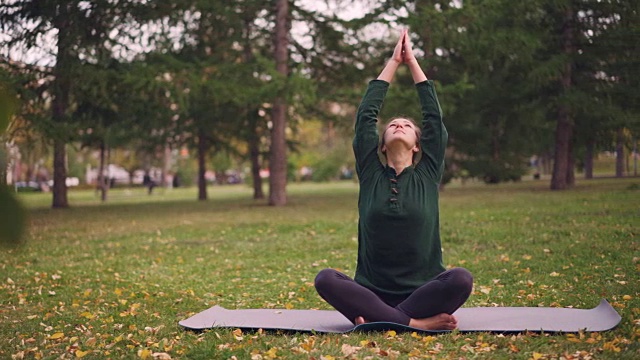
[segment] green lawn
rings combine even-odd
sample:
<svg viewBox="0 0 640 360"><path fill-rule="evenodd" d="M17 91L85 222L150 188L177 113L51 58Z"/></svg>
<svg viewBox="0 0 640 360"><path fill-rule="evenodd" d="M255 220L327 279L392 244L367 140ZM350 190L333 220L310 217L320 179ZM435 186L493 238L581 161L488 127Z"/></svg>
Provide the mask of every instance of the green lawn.
<svg viewBox="0 0 640 360"><path fill-rule="evenodd" d="M352 275L355 268L357 211L357 186L351 183L289 185L290 205L277 209L252 200L250 189L243 186L211 187L208 202L197 202L195 189L159 190L150 197L141 189L111 191L108 203L101 205L93 191L71 191L69 210L49 210L50 194L20 194L30 216L27 245L19 250L0 250L0 358L52 358L243 359L342 359L346 358L451 359L640 359L640 248L640 179L580 181L572 191L550 192L546 181L488 186L480 183L452 184L441 194L441 225L445 262L450 266L464 266L475 274L475 291L465 306L549 306L591 308L605 297L624 318L617 328L609 332L550 335L526 334L453 333L435 336L386 333L334 335L258 332L220 329L199 333L181 330L177 322L216 304L228 308L330 308L314 293L313 278L324 267L335 267Z"/></svg>

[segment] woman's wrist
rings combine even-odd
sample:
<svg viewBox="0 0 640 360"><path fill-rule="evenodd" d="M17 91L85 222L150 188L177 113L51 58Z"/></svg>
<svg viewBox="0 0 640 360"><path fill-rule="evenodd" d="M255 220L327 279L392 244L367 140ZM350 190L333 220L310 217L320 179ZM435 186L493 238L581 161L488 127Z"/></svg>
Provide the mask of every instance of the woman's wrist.
<svg viewBox="0 0 640 360"><path fill-rule="evenodd" d="M387 65L391 65L392 66L399 67L402 62L397 60L393 58L390 58L387 62L386 66Z"/></svg>
<svg viewBox="0 0 640 360"><path fill-rule="evenodd" d="M418 61L417 58L413 57L413 58L406 60L405 62L409 67L416 66L420 66Z"/></svg>

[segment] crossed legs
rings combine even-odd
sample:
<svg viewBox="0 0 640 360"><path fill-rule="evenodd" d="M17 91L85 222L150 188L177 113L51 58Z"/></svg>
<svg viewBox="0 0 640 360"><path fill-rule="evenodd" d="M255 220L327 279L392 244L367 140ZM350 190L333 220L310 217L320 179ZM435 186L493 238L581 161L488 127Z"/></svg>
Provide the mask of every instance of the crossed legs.
<svg viewBox="0 0 640 360"><path fill-rule="evenodd" d="M471 293L473 277L465 268L454 268L444 272L417 289L409 296L403 299L383 298L371 290L357 283L350 277L333 269L325 269L319 272L315 280L315 287L320 296L337 310L354 323L385 321L426 329L452 329L456 327L456 320L451 314L457 310L467 299Z"/></svg>

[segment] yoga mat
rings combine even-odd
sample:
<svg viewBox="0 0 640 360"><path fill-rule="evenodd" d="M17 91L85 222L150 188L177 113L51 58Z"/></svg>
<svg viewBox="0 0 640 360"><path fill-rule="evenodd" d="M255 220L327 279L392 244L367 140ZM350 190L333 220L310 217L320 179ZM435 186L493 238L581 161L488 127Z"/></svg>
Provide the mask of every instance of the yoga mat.
<svg viewBox="0 0 640 360"><path fill-rule="evenodd" d="M555 308L551 307L478 307L460 308L454 314L458 320L458 330L462 332L555 332L604 331L612 329L619 324L621 317L606 300L602 299L599 305L592 309ZM343 333L353 331L384 331L388 330L436 333L447 331L427 331L393 323L383 322L368 323L355 326L336 310L296 310L274 309L249 309L229 310L217 305L179 322L180 325L188 329L199 330L222 327L249 329L280 330L307 332Z"/></svg>

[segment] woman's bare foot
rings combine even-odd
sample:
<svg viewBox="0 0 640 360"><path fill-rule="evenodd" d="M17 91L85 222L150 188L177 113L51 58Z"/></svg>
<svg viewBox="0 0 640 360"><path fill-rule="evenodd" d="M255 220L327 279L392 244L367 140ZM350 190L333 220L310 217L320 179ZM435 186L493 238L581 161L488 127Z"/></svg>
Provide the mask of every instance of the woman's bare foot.
<svg viewBox="0 0 640 360"><path fill-rule="evenodd" d="M445 313L441 313L432 317L419 319L410 319L409 326L420 329L429 330L454 330L457 326L457 319L453 316ZM361 316L360 316L355 319L355 324L358 325L363 324L368 322Z"/></svg>
<svg viewBox="0 0 640 360"><path fill-rule="evenodd" d="M411 319L409 325L411 327L427 330L452 330L456 329L457 325L457 319L453 316L445 313L441 313L432 317L419 319Z"/></svg>

